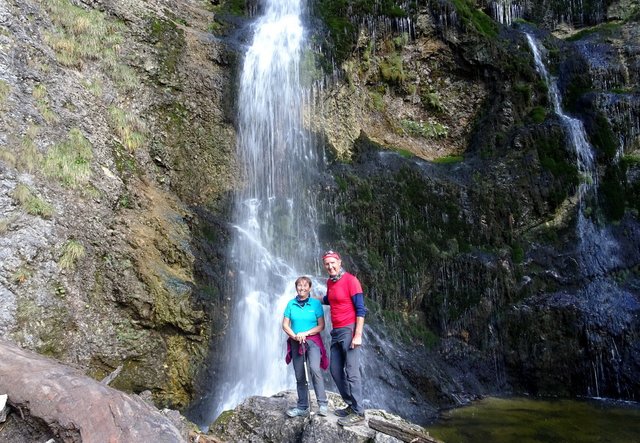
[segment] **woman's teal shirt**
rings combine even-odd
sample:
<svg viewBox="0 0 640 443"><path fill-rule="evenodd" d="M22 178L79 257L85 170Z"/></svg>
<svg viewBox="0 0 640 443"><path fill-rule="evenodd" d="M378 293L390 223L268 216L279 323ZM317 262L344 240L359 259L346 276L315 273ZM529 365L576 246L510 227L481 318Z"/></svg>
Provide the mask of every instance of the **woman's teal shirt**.
<svg viewBox="0 0 640 443"><path fill-rule="evenodd" d="M307 331L318 325L318 318L323 317L324 313L322 306L319 300L310 297L306 303L302 304L298 301L296 297L289 302L286 307L284 313L284 317L289 318L291 322L291 328L295 334L296 333Z"/></svg>

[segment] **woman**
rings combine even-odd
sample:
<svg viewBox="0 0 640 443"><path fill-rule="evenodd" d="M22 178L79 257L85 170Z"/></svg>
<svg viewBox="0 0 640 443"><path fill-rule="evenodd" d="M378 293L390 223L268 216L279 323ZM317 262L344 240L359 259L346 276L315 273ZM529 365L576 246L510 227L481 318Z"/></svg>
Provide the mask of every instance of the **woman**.
<svg viewBox="0 0 640 443"><path fill-rule="evenodd" d="M324 312L320 301L310 297L312 282L308 277L302 276L295 281L297 296L288 303L285 309L282 325L284 332L288 335L286 364L292 361L297 383L298 402L296 407L290 409L286 412L289 417L308 416L310 411L309 404L309 394L304 362L305 357L310 370L314 388L319 407L318 415L326 416L328 412L327 403L327 398L324 387L324 383L320 369L327 369L328 361L320 333L325 328Z"/></svg>

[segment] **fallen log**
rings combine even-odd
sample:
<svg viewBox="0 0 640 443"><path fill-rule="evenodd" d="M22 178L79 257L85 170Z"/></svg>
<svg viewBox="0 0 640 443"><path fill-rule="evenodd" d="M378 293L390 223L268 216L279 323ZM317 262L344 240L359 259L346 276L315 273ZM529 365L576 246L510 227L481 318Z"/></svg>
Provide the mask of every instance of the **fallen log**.
<svg viewBox="0 0 640 443"><path fill-rule="evenodd" d="M421 432L403 424L375 418L369 418L368 423L369 427L375 430L396 438L404 442L417 443L442 443L441 441L428 435L427 433Z"/></svg>
<svg viewBox="0 0 640 443"><path fill-rule="evenodd" d="M120 392L86 376L77 370L35 353L23 349L9 342L0 340L0 392L8 394L8 403L19 411L28 410L30 415L43 421L60 441L74 443L137 442L172 443L186 441L175 425L158 410L138 397Z"/></svg>

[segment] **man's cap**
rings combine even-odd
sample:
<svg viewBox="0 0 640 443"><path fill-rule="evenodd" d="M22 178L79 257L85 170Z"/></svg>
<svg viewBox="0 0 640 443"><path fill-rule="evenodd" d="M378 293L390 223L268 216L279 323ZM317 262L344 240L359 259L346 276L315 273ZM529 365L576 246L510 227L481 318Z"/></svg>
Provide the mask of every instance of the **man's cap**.
<svg viewBox="0 0 640 443"><path fill-rule="evenodd" d="M334 258L338 260L341 260L341 258L338 252L332 250L328 250L322 255L322 259L323 261L328 258Z"/></svg>

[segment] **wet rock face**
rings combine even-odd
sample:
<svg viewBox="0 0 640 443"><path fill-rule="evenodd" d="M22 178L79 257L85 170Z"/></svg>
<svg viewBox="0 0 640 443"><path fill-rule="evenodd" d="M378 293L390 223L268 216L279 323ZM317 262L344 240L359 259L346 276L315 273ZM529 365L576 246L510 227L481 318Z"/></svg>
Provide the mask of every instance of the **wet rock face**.
<svg viewBox="0 0 640 443"><path fill-rule="evenodd" d="M640 298L637 293L637 278L628 280L622 287L603 280L596 280L577 293L565 292L536 297L527 300L512 309L507 320L513 333L507 360L509 364L514 364L514 384L526 392L536 395L580 395L637 400L640 357L637 352L637 344L640 339L638 317L640 310Z"/></svg>
<svg viewBox="0 0 640 443"><path fill-rule="evenodd" d="M225 308L220 295L221 255L227 244L222 220L228 205L227 194L234 185L235 163L232 153L235 137L229 121L233 57L206 32L212 15L197 2L165 3L134 1L120 2L50 0L2 3L0 15L4 31L0 37L0 123L4 129L0 137L0 334L29 348L82 366L94 377L101 378L124 365L113 386L132 391L152 390L156 401L165 405L186 406L192 397L195 374L208 352L211 320L223 321Z"/></svg>
<svg viewBox="0 0 640 443"><path fill-rule="evenodd" d="M398 33L371 43L361 34L351 58L345 62L346 83L332 90L329 118L319 126L339 158L328 165L333 178L322 184L321 200L325 215L320 228L321 241L345 253L345 266L360 277L368 297L370 313L392 337L412 350L423 344L439 353L433 356L450 373L472 373L468 391L517 389L528 392L594 395L596 388L627 399L636 388L638 338L635 305L637 298L638 242L634 235L638 228L637 93L637 17L578 33L566 42L546 39L552 74L559 76L565 109L583 120L597 158L598 198L584 203L596 228L592 234L615 245L615 257L606 257L600 247L586 252L576 247L582 243L576 232L580 176L564 125L550 107L547 86L539 79L521 32L502 30L498 38L476 15L455 16L453 4L433 1L429 18L419 15L415 41L401 49L393 43ZM461 72L472 73L485 90L468 103L469 120L462 118L460 131L432 141L426 136L416 145L409 129L399 138L381 136L386 123L397 121L398 112L384 114L389 102L400 99L407 85L429 84L435 74L443 80L435 91L438 98L452 97ZM417 383L423 396L445 404L460 387L439 376ZM607 4L585 3L583 11L569 11L576 26L601 22ZM408 93L399 109L441 119L426 95L412 101ZM382 67L394 59L402 69L420 60L424 75L414 77L414 69L384 71L398 79L392 87L385 83ZM557 5L534 3L539 23L554 24ZM379 109L362 107L356 112L347 98L374 97L382 91ZM385 39L396 58L380 52L376 61L367 50ZM362 122L386 114L385 122L372 129ZM597 307L601 304L611 311L620 310L619 316L609 317ZM429 71L429 60L438 60L440 70ZM459 70L454 74L445 67L454 59ZM334 145L333 139L354 140L353 144ZM463 146L464 156L456 157L456 142ZM339 122L341 109L349 116ZM605 349L616 347L615 356Z"/></svg>

